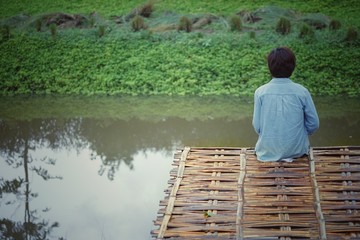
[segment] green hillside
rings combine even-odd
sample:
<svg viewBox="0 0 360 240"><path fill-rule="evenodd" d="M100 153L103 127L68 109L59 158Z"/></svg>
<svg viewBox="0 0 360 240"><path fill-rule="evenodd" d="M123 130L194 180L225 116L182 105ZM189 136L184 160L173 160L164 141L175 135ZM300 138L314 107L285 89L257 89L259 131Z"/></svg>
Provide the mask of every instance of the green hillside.
<svg viewBox="0 0 360 240"><path fill-rule="evenodd" d="M266 65L266 56L271 49L286 45L293 49L297 57L297 68L291 78L307 87L315 95L337 95L360 96L359 76L360 72L356 59L360 59L360 44L358 35L359 21L357 11L360 7L359 1L296 1L188 1L177 2L168 0L158 1L148 4L141 1L106 1L106 4L96 1L43 1L37 0L24 3L19 1L0 2L1 29L0 50L0 95L23 94L90 94L171 95L211 95L216 94L251 95L256 88L270 79ZM282 30L277 27L281 17L289 22L289 29Z"/></svg>

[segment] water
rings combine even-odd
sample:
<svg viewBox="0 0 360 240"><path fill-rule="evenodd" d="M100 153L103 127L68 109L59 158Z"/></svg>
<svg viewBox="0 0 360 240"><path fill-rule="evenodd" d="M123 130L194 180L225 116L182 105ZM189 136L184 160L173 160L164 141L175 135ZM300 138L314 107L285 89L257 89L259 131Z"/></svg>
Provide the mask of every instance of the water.
<svg viewBox="0 0 360 240"><path fill-rule="evenodd" d="M252 108L252 100L247 98L219 97L9 97L0 99L0 181L3 191L0 195L0 220L18 232L23 238L27 235L29 239L40 239L34 235L45 236L49 239L110 239L139 240L150 239L150 233L159 207L158 202L163 199L175 150L184 146L228 146L253 147L256 141L256 136L251 126ZM360 99L338 99L320 98L315 100L320 118L321 128L310 140L313 146L339 145L360 145ZM5 236L6 230L1 230L0 235Z"/></svg>

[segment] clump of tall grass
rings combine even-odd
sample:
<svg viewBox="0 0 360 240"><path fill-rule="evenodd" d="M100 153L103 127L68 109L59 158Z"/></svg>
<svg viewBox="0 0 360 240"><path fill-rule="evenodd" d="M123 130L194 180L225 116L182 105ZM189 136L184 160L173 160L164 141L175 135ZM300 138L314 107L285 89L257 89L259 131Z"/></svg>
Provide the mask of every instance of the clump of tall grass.
<svg viewBox="0 0 360 240"><path fill-rule="evenodd" d="M242 22L240 16L236 15L234 15L230 17L230 23L229 21L231 31L241 31L242 29Z"/></svg>
<svg viewBox="0 0 360 240"><path fill-rule="evenodd" d="M138 15L143 17L148 18L150 17L154 10L154 3L155 2L151 1L147 3L146 3L143 5L134 9L131 13L126 16L125 17L125 21L129 21Z"/></svg>
<svg viewBox="0 0 360 240"><path fill-rule="evenodd" d="M11 35L10 26L6 25L2 25L4 26L1 26L0 31L1 29L1 36L3 40L7 40L10 39Z"/></svg>
<svg viewBox="0 0 360 240"><path fill-rule="evenodd" d="M154 10L154 3L151 1L138 8L138 15L140 15L146 18L150 17L152 13Z"/></svg>
<svg viewBox="0 0 360 240"><path fill-rule="evenodd" d="M256 34L255 31L250 31L249 34L250 39L255 39L256 38Z"/></svg>
<svg viewBox="0 0 360 240"><path fill-rule="evenodd" d="M188 17L184 16L182 18L181 16L178 26L178 30L181 31L191 32L192 30L192 22Z"/></svg>
<svg viewBox="0 0 360 240"><path fill-rule="evenodd" d="M40 32L42 28L42 20L43 19L39 18L35 21L35 27L37 32Z"/></svg>
<svg viewBox="0 0 360 240"><path fill-rule="evenodd" d="M53 39L56 39L57 33L57 25L54 23L53 23L49 25L50 32Z"/></svg>
<svg viewBox="0 0 360 240"><path fill-rule="evenodd" d="M313 29L307 24L305 23L301 26L299 34L299 38L306 38L311 39L314 35L315 33Z"/></svg>
<svg viewBox="0 0 360 240"><path fill-rule="evenodd" d="M137 15L132 19L131 24L131 26L132 30L136 32L147 28L144 21L143 17L139 15Z"/></svg>
<svg viewBox="0 0 360 240"><path fill-rule="evenodd" d="M279 34L285 35L289 33L290 33L291 29L291 24L289 20L283 17L281 17L277 23L276 28L276 32L281 33Z"/></svg>
<svg viewBox="0 0 360 240"><path fill-rule="evenodd" d="M100 38L104 36L105 34L105 26L104 25L100 25L98 28L98 35Z"/></svg>
<svg viewBox="0 0 360 240"><path fill-rule="evenodd" d="M346 34L345 41L349 42L353 42L357 40L358 38L358 32L355 27L351 27L353 26L349 27Z"/></svg>
<svg viewBox="0 0 360 240"><path fill-rule="evenodd" d="M337 30L341 28L341 22L337 20L331 20L329 24L329 29L332 30Z"/></svg>

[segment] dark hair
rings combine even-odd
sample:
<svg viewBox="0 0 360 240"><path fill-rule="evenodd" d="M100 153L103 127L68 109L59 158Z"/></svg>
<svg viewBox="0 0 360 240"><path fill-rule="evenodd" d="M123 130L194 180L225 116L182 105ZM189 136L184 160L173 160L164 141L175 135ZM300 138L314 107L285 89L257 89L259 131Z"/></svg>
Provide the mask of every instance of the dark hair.
<svg viewBox="0 0 360 240"><path fill-rule="evenodd" d="M296 62L295 54L289 48L285 47L278 47L280 48L273 49L270 53L267 58L269 70L273 77L284 78L289 78L292 74L295 68Z"/></svg>

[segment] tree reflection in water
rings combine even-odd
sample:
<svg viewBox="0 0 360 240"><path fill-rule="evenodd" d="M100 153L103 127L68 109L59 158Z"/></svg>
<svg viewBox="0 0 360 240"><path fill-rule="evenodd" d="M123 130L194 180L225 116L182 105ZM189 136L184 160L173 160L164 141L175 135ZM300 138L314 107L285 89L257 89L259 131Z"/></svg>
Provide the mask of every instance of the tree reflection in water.
<svg viewBox="0 0 360 240"><path fill-rule="evenodd" d="M32 157L31 152L36 151L37 148L45 147L55 149L72 145L79 147L83 144L79 139L74 138L77 134L79 127L79 121L75 121L71 120L67 121L47 120L35 121L23 121L19 122L15 121L8 122L0 120L1 137L0 140L0 154L4 156L9 167L18 168L22 167L24 171L22 176L12 179L8 179L0 178L0 202L4 201L4 195L14 195L13 200L5 202L5 206L18 204L19 206L24 203L24 221L15 221L11 219L4 218L0 219L0 232L3 239L47 239L54 228L59 226L58 222L51 223L40 216L38 209L31 209L30 204L33 199L39 196L37 193L32 192L29 176L29 171L32 171L38 175L44 180L57 179L62 180L61 176L52 176L45 167L40 166L39 162L45 164L55 165L56 160L50 158L36 159ZM46 208L44 212L50 210Z"/></svg>

